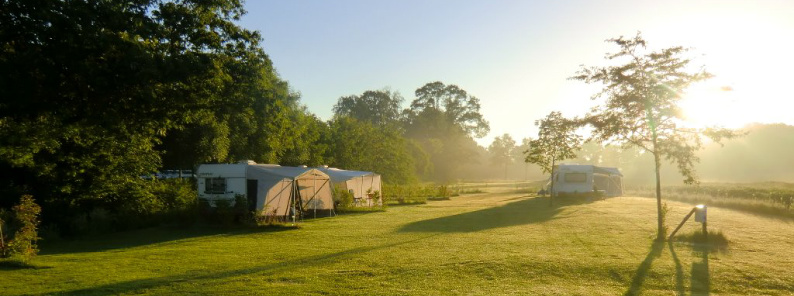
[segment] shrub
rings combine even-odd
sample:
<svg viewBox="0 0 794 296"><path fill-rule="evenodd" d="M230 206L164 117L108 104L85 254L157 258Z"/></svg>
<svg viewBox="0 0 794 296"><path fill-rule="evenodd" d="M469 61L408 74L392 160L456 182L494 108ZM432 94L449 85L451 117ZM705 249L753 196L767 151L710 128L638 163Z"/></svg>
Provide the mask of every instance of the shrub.
<svg viewBox="0 0 794 296"><path fill-rule="evenodd" d="M28 195L23 195L19 204L13 207L13 213L15 217L14 222L9 229L16 228L14 235L9 241L4 236L5 232L0 233L0 238L2 238L2 245L0 245L0 254L3 258L7 258L11 257L25 263L37 255L38 251L38 247L36 243L39 239L37 231L39 222L39 216L41 212L41 208L35 202L32 196ZM0 221L0 230L7 224Z"/></svg>
<svg viewBox="0 0 794 296"><path fill-rule="evenodd" d="M340 186L335 186L333 194L335 203L337 208L342 209L348 208L352 207L354 199L353 194L346 190Z"/></svg>

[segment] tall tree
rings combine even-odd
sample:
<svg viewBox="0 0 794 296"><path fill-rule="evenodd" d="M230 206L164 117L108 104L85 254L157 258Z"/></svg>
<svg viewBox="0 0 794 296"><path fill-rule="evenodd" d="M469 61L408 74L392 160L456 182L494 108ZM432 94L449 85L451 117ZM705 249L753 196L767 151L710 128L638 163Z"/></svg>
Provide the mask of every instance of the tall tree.
<svg viewBox="0 0 794 296"><path fill-rule="evenodd" d="M277 77L269 59L260 46L260 35L236 25L244 11L239 0L43 1L8 0L0 2L0 74L0 160L0 174L17 178L0 180L3 196L32 193L43 205L43 218L66 213L84 200L105 201L137 198L133 193L144 187L140 175L156 170L161 162L160 141L171 132L194 124L207 130L213 137L197 137L194 130L181 136L200 144L200 157L223 159L228 156L229 136L235 132L234 120L241 113L256 112L280 105L287 85Z"/></svg>
<svg viewBox="0 0 794 296"><path fill-rule="evenodd" d="M433 82L425 85L416 90L416 99L412 101L410 108L404 110L404 119L405 133L408 138L413 139L427 152L432 163L433 179L444 182L455 179L460 171L461 166L470 162L477 154L477 145L471 137L483 137L489 130L488 123L480 113L480 107L479 100L462 89L455 85L446 85L440 82Z"/></svg>
<svg viewBox="0 0 794 296"><path fill-rule="evenodd" d="M555 192L555 182L556 177L554 171L557 161L559 161L576 157L575 151L581 148L582 137L576 133L579 123L578 121L569 119L563 117L560 112L552 112L543 119L535 121L535 125L539 128L537 139L533 139L529 141L530 148L526 152L525 162L537 164L541 167L542 171L551 175L550 199L549 199L551 206Z"/></svg>
<svg viewBox="0 0 794 296"><path fill-rule="evenodd" d="M524 179L525 181L528 180L528 169L529 163L525 161L525 153L531 148L530 144L531 138L523 138L520 145L516 146L516 147L513 151L513 155L512 155L514 162L524 163L525 178Z"/></svg>
<svg viewBox="0 0 794 296"><path fill-rule="evenodd" d="M595 99L604 98L603 104L596 107L585 119L593 128L593 139L603 142L614 142L628 146L636 146L653 155L656 180L657 222L657 240L663 240L665 236L664 220L662 206L660 169L663 158L675 164L687 184L696 183L694 164L699 160L694 153L701 148L703 135L715 141L736 136L736 132L718 128L703 129L687 128L680 125L683 119L678 105L682 92L688 88L690 84L710 78L712 75L703 69L693 70L690 65L691 60L684 56L687 50L682 47L673 47L655 51L646 51L646 42L639 33L631 39L622 37L606 40L620 47L618 51L607 55L607 59L616 63L616 65L597 67L583 67L570 79L602 84L604 88L592 97Z"/></svg>
<svg viewBox="0 0 794 296"><path fill-rule="evenodd" d="M346 169L372 171L381 174L386 182L392 182L401 184L415 182L416 178L414 171L415 165L411 149L412 144L401 135L400 131L391 127L379 127L368 122L360 121L350 117L340 116L333 119L330 123L330 132L332 141L329 146L330 160L329 165Z"/></svg>
<svg viewBox="0 0 794 296"><path fill-rule="evenodd" d="M470 95L464 90L455 85L446 85L439 81L428 83L415 91L416 99L412 102L408 113L410 117L414 117L426 111L432 110L439 111L444 114L443 119L448 121L468 135L474 138L480 138L486 135L490 129L489 125L480 112L480 106L479 99Z"/></svg>
<svg viewBox="0 0 794 296"><path fill-rule="evenodd" d="M491 162L495 165L503 166L504 170L504 179L507 180L507 166L513 163L513 152L516 148L516 143L514 139L508 134L506 133L501 136L497 137L496 136L488 148L488 152L490 153L491 157Z"/></svg>
<svg viewBox="0 0 794 296"><path fill-rule="evenodd" d="M400 120L403 98L397 91L393 92L386 89L381 90L369 90L360 95L353 95L339 98L338 102L334 105L333 110L335 116L348 116L361 121L365 121L380 126L390 124L395 124Z"/></svg>

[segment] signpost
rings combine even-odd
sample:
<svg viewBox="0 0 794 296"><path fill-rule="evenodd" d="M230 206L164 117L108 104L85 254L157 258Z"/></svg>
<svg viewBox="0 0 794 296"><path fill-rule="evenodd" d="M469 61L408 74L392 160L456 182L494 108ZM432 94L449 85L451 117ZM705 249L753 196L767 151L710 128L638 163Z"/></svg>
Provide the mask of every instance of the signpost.
<svg viewBox="0 0 794 296"><path fill-rule="evenodd" d="M702 204L696 206L688 213L677 227L672 233L667 240L672 240L673 237L677 232L690 217L695 213L695 221L702 223L702 229L705 240L708 238L707 225L707 206Z"/></svg>

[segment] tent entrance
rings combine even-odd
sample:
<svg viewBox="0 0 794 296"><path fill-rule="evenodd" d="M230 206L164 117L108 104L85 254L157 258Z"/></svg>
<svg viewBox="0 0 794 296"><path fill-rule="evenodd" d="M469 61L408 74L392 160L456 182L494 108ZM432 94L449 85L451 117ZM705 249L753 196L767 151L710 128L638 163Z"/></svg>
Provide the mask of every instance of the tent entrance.
<svg viewBox="0 0 794 296"><path fill-rule="evenodd" d="M248 211L252 212L256 210L257 202L258 180L253 179L248 179L247 182L246 194L247 198L248 206Z"/></svg>

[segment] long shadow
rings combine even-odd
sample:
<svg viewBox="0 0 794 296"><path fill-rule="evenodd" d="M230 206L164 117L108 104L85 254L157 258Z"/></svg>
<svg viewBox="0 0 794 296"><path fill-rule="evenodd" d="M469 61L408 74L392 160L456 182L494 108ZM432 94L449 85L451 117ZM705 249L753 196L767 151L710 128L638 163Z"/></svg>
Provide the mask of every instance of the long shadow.
<svg viewBox="0 0 794 296"><path fill-rule="evenodd" d="M475 232L490 229L537 223L560 218L555 216L561 212L562 208L571 205L585 203L584 200L557 200L554 206L549 207L547 198L530 198L508 203L504 205L465 213L414 222L400 228L398 232L440 232L444 233L465 232Z"/></svg>
<svg viewBox="0 0 794 296"><path fill-rule="evenodd" d="M649 252L643 261L636 270L632 280L631 284L628 289L623 295L639 295L642 289L642 286L645 280L654 260L659 257L664 246L662 242L658 242L654 241Z"/></svg>
<svg viewBox="0 0 794 296"><path fill-rule="evenodd" d="M708 254L713 251L711 247L706 244L695 244L692 246L695 254L700 256L701 261L692 263L690 282L691 292L692 295L710 295L710 275ZM678 295L685 295L685 291L683 283L684 280L683 269L682 265L676 253L672 242L667 242L672 255L676 268L676 289Z"/></svg>
<svg viewBox="0 0 794 296"><path fill-rule="evenodd" d="M135 294L151 289L171 285L178 282L213 280L220 280L226 278L253 274L264 275L276 274L284 271L304 268L326 264L341 260L345 257L376 250L388 248L411 243L439 235L435 234L410 240L375 246L354 248L334 253L311 256L253 267L212 273L205 269L192 271L179 275L149 278L102 285L81 289L51 293L45 293L40 295L102 295Z"/></svg>
<svg viewBox="0 0 794 296"><path fill-rule="evenodd" d="M710 281L709 258L708 258L710 251L709 246L704 244L695 244L693 247L696 254L700 256L701 261L692 263L691 279L692 295L710 295Z"/></svg>
<svg viewBox="0 0 794 296"><path fill-rule="evenodd" d="M675 251L672 241L668 241L668 245L674 262L676 267L676 273L675 277L676 287L676 295L685 295L685 290L683 282L683 267Z"/></svg>
<svg viewBox="0 0 794 296"><path fill-rule="evenodd" d="M230 227L197 226L193 227L157 227L138 230L114 233L78 238L63 239L56 241L49 242L45 240L41 242L41 255L91 252L95 252L129 248L152 244L156 244L185 239L208 236L219 236L243 235L255 233L284 231L294 229L293 227L281 226L251 228L245 227Z"/></svg>

